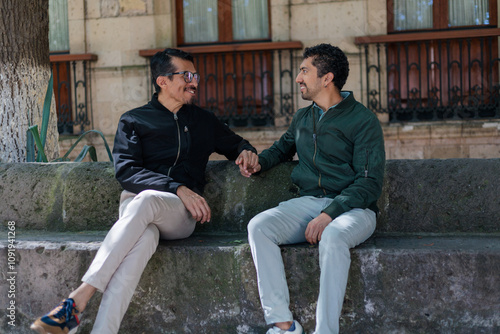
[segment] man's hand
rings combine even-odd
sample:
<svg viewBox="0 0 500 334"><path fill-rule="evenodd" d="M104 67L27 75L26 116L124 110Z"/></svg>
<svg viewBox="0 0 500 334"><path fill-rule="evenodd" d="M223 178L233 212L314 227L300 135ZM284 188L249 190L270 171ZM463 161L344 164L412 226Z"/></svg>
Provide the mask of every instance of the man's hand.
<svg viewBox="0 0 500 334"><path fill-rule="evenodd" d="M243 150L235 161L235 162L239 167L241 175L246 177L250 177L254 173L260 171L261 167L258 161L258 155L251 151L247 150Z"/></svg>
<svg viewBox="0 0 500 334"><path fill-rule="evenodd" d="M324 230L332 220L330 216L323 212L321 214L309 222L305 232L305 236L307 241L312 244L317 244L321 239L322 234Z"/></svg>
<svg viewBox="0 0 500 334"><path fill-rule="evenodd" d="M177 189L177 195L181 200L186 208L191 214L195 220L200 222L202 224L210 221L211 217L211 210L204 198L185 186L179 186Z"/></svg>

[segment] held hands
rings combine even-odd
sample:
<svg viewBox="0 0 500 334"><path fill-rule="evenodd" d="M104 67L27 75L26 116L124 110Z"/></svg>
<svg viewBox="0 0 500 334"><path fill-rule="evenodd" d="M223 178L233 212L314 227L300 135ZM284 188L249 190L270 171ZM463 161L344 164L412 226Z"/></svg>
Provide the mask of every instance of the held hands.
<svg viewBox="0 0 500 334"><path fill-rule="evenodd" d="M244 177L249 177L253 174L258 172L261 170L261 166L258 160L258 155L251 151L247 150L243 150L235 161L235 162L239 167L241 175L246 176Z"/></svg>
<svg viewBox="0 0 500 334"><path fill-rule="evenodd" d="M322 234L324 230L332 220L330 216L323 212L318 216L310 221L306 229L305 234L306 240L311 244L317 244L321 239Z"/></svg>
<svg viewBox="0 0 500 334"><path fill-rule="evenodd" d="M179 186L177 189L177 195L181 200L186 208L191 214L194 219L202 224L210 221L211 217L211 210L204 198L185 186Z"/></svg>

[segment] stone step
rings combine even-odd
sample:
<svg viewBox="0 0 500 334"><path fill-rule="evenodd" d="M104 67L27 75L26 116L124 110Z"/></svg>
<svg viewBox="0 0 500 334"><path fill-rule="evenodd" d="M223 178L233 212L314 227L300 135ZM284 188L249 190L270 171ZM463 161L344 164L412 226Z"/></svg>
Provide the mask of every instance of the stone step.
<svg viewBox="0 0 500 334"><path fill-rule="evenodd" d="M496 233L500 231L500 159L451 159L447 160L387 160L383 193L378 203L381 211L377 225L377 232L403 233ZM18 229L64 231L107 230L117 220L120 186L115 179L112 164L104 163L0 164L0 228L4 229L9 221L14 221ZM245 233L247 223L254 215L281 202L297 195L297 190L290 180L290 174L296 162L284 163L266 172L250 178L243 178L232 161L209 162L206 175L208 182L204 195L212 209L212 223L197 227L198 232L229 233Z"/></svg>
<svg viewBox="0 0 500 334"><path fill-rule="evenodd" d="M351 251L352 263L341 323L341 333L498 333L500 328L500 234L439 235L431 234L378 234ZM162 242L146 268L119 333L264 333L266 328L258 296L255 272L245 234L208 235L198 232L188 239L170 242ZM76 233L24 232L16 234L15 298L6 298L11 287L6 280L10 275L6 264L0 267L0 306L4 311L11 300L15 301L16 328L9 327L7 316L0 317L0 333L29 333L28 326L33 318L49 310L79 284L79 280L88 267L104 236L102 231ZM288 278L292 311L309 334L313 331L319 274L317 247L306 244L281 247ZM89 333L100 301L99 293L85 310L80 333ZM8 236L3 231L0 235L0 257L7 259Z"/></svg>

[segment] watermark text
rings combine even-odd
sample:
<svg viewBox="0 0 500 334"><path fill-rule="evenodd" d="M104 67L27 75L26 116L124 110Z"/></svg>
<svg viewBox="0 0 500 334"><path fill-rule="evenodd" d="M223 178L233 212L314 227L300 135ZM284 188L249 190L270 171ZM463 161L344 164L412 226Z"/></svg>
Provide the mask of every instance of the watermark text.
<svg viewBox="0 0 500 334"><path fill-rule="evenodd" d="M6 314L8 319L7 324L15 328L16 312L16 284L17 278L16 257L16 223L13 221L9 221L7 227L8 231L7 240L7 278L8 288L7 295L8 301L7 312Z"/></svg>

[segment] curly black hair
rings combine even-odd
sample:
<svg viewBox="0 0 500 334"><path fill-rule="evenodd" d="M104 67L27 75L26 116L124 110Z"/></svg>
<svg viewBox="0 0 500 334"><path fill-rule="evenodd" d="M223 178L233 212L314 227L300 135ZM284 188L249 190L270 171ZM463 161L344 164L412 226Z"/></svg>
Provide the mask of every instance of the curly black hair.
<svg viewBox="0 0 500 334"><path fill-rule="evenodd" d="M175 57L192 62L194 65L194 60L191 54L178 49L168 48L164 50L159 52L158 52L151 58L150 65L152 78L152 82L155 88L155 92L159 93L161 88L157 85L156 80L159 76L161 76L167 73L171 73L176 71L175 67L172 63L172 57Z"/></svg>
<svg viewBox="0 0 500 334"><path fill-rule="evenodd" d="M305 59L311 57L313 58L312 63L317 69L318 77L321 77L330 72L334 74L333 84L341 91L347 79L349 72L349 63L347 57L341 49L335 46L323 43L312 47L309 47L304 50L303 57Z"/></svg>

